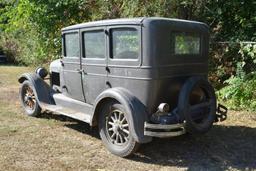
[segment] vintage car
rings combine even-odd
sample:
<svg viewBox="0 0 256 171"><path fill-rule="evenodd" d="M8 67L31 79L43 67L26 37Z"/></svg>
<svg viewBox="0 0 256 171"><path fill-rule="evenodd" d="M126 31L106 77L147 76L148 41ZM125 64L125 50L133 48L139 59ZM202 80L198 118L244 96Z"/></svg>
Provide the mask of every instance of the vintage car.
<svg viewBox="0 0 256 171"><path fill-rule="evenodd" d="M92 126L98 126L100 136L107 149L118 156L125 157L135 152L139 144L150 142L153 137L169 137L181 135L187 132L191 134L201 134L207 132L212 126L214 122L225 120L227 111L225 107L217 104L214 89L208 81L209 30L207 25L199 22L174 19L152 17L121 19L106 20L73 25L62 29L62 58L54 61L50 64L49 75L46 69L38 68L35 73L25 73L17 80L21 83L20 94L21 103L28 116L38 116L42 110L52 111L88 123ZM50 77L50 85L44 80Z"/></svg>

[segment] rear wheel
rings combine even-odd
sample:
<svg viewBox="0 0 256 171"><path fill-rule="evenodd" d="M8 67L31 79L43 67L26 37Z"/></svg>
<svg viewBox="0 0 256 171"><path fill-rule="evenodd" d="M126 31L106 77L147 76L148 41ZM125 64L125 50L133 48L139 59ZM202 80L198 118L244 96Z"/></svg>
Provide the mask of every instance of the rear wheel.
<svg viewBox="0 0 256 171"><path fill-rule="evenodd" d="M107 147L110 152L114 154L122 157L126 157L130 155L136 151L139 145L132 136L130 130L131 130L131 126L128 114L125 110L122 104L119 103L115 101L112 101L104 105L100 113L99 122L99 128L100 136L105 146Z"/></svg>
<svg viewBox="0 0 256 171"><path fill-rule="evenodd" d="M31 83L27 80L23 82L20 89L20 97L21 103L27 115L32 116L37 116L41 113L41 109L39 105L37 100L36 99L36 93L33 89L33 87Z"/></svg>

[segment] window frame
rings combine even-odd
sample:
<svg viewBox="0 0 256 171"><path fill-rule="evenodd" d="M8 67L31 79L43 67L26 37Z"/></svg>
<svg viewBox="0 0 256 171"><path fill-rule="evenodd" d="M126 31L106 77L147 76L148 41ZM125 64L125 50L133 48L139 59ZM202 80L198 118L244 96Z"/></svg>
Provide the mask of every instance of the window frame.
<svg viewBox="0 0 256 171"><path fill-rule="evenodd" d="M107 28L108 36L108 51L109 49L108 56L108 66L128 67L137 67L141 66L142 48L142 29L141 25L116 25L112 26L108 26ZM111 54L112 55L113 54L112 50L113 45L112 44L112 30L114 30L115 29L134 29L137 31L138 35L138 42L139 40L138 47L138 56L136 59L132 59L130 58L124 59L112 58Z"/></svg>
<svg viewBox="0 0 256 171"><path fill-rule="evenodd" d="M202 45L203 40L203 36L199 33L198 32L182 31L178 31L176 30L171 32L171 55L177 57L184 57L182 56L186 57L190 56L195 57L201 57L202 55L202 49L203 43ZM198 35L199 39L199 53L197 54L188 53L184 54L179 54L175 53L175 48L176 42L175 38L177 34L194 35L192 34L197 35Z"/></svg>
<svg viewBox="0 0 256 171"><path fill-rule="evenodd" d="M114 48L113 41L113 30L119 30L117 31L124 30L126 31L130 29L131 30L133 30L137 32L138 40L139 38L138 30L130 27L131 28L127 27L123 27L121 28L112 28L110 31L110 59L117 60L132 60L137 61L138 57L139 57L139 53L140 49L139 40L138 41L138 56L137 54L136 58L114 58L114 50L113 46Z"/></svg>
<svg viewBox="0 0 256 171"><path fill-rule="evenodd" d="M82 47L82 59L91 60L105 60L107 56L106 54L107 54L106 52L107 48L107 44L106 40L105 29L103 28L93 28L89 29L82 29L81 31ZM98 31L102 31L104 35L104 42L105 40L104 47L105 45L104 52L104 58L90 58L86 57L86 50L85 43L84 34L90 32L96 32Z"/></svg>
<svg viewBox="0 0 256 171"><path fill-rule="evenodd" d="M81 65L84 66L106 66L107 64L108 51L107 36L108 35L104 34L105 40L105 58L87 58L83 56L85 56L84 52L84 48L83 33L86 32L101 30L105 31L103 32L105 33L106 27L104 26L95 26L91 27L88 27L80 28L80 32L81 50Z"/></svg>
<svg viewBox="0 0 256 171"><path fill-rule="evenodd" d="M75 59L80 58L81 54L80 39L79 30L69 30L71 31L66 31L62 33L62 44L63 48L61 49L63 49L63 53L62 53L64 58L66 58ZM69 34L77 34L78 36L78 44L79 52L79 56L71 56L73 57L69 56L66 56L66 35Z"/></svg>

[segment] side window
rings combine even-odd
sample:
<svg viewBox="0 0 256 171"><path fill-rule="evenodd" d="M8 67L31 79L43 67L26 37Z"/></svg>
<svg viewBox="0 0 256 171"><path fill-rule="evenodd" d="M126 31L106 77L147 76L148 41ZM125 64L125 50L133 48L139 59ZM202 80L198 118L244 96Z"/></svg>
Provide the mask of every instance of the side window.
<svg viewBox="0 0 256 171"><path fill-rule="evenodd" d="M89 58L105 58L105 34L103 30L98 30L96 31L91 31L83 32L84 52L84 57Z"/></svg>
<svg viewBox="0 0 256 171"><path fill-rule="evenodd" d="M201 43L200 42L201 39L199 34L193 33L179 32L181 33L174 33L174 54L179 55L189 55L187 54L195 55L199 55L200 53L200 47Z"/></svg>
<svg viewBox="0 0 256 171"><path fill-rule="evenodd" d="M79 34L75 32L76 33L68 33L64 34L64 44L65 48L64 55L66 57L78 57L80 56L79 39Z"/></svg>
<svg viewBox="0 0 256 171"><path fill-rule="evenodd" d="M111 48L112 46L111 53L111 58L116 59L137 59L139 54L139 38L138 31L134 28L119 28L115 29L111 29Z"/></svg>

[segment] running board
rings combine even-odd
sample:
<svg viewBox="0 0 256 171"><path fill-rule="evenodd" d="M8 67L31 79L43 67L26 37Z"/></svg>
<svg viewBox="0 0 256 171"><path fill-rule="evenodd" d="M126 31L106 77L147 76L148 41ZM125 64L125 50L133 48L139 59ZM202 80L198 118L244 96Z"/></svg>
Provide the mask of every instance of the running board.
<svg viewBox="0 0 256 171"><path fill-rule="evenodd" d="M74 110L60 106L55 105L43 104L41 103L40 105L42 109L53 112L59 114L67 116L71 118L75 119L88 123L90 123L91 118L90 115L84 113L78 112Z"/></svg>
<svg viewBox="0 0 256 171"><path fill-rule="evenodd" d="M40 103L40 107L45 110L46 110L63 115L85 122L90 124L92 115L93 113L93 106L83 102L75 100L64 95L60 93L55 93L57 94L53 94L53 98L55 102L55 104L52 104Z"/></svg>

